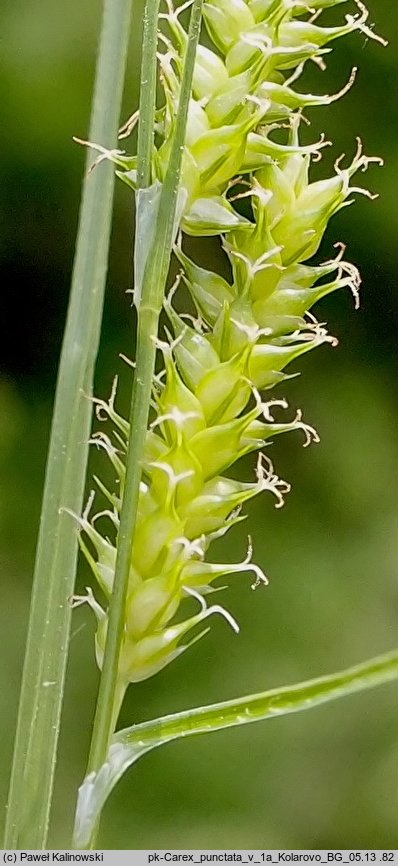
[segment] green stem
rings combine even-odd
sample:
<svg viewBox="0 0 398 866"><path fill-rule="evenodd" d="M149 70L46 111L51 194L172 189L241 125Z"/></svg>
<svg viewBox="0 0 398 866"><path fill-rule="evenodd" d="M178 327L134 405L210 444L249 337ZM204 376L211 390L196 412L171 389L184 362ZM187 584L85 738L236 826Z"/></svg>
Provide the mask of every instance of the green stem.
<svg viewBox="0 0 398 866"><path fill-rule="evenodd" d="M80 514L82 507L92 409L90 399L95 361L98 348L108 256L114 184L114 173L110 164L102 164L84 181L69 308L60 362L47 466L34 577L32 601L20 700L4 845L8 849L45 849L52 796L68 648L71 616L70 598L73 593L77 558L76 529L64 508ZM105 0L96 73L89 140L100 141L110 149L116 143L127 53L131 0ZM93 151L88 151L87 168L93 159Z"/></svg>
<svg viewBox="0 0 398 866"><path fill-rule="evenodd" d="M158 20L160 0L147 0L144 12L142 61L141 68L140 101L140 108L138 134L137 163L137 183L138 189L143 189L149 186L151 181L151 165L153 152L154 134L154 121L156 100Z"/></svg>
<svg viewBox="0 0 398 866"><path fill-rule="evenodd" d="M162 186L158 211L154 215L156 222L155 240L147 256L142 288L142 298L139 308L136 359L136 363L130 415L130 435L126 463L126 474L123 495L113 593L110 602L107 635L89 763L89 771L97 769L105 759L113 729L112 724L114 704L118 681L118 666L124 626L125 607L138 502L142 459L146 436L149 407L154 372L159 315L162 305L173 241L181 168L182 157L196 51L200 31L203 0L193 0L188 40L181 85L180 97L170 158L164 182ZM145 103L140 109L140 119L142 124L143 113L152 110L152 104ZM148 166L142 173L143 180L149 180ZM146 136L147 146L152 146L152 136ZM156 2L148 5L154 15Z"/></svg>

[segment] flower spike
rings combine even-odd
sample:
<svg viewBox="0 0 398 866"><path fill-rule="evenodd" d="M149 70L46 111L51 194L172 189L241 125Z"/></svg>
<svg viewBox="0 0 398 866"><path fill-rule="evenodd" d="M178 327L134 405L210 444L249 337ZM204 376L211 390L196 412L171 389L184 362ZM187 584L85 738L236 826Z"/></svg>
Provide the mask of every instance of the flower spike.
<svg viewBox="0 0 398 866"><path fill-rule="evenodd" d="M213 583L228 574L254 572L253 588L269 583L262 569L252 562L251 538L242 563L210 562L209 550L213 541L226 535L243 518L243 504L263 492L272 494L277 510L282 507L291 485L278 477L266 450L278 434L301 431L305 447L320 441L316 429L304 421L300 408L287 420L282 416L289 406L283 397L263 394L299 373L285 370L308 351L337 342L312 313L313 305L334 291L348 286L358 307L361 278L356 267L345 260L345 245L335 244L335 256L319 263L315 259L332 216L351 203L353 193L374 196L354 183L355 174L383 161L364 154L360 138L351 164L343 168L343 156L336 161L332 177L312 181L312 163L320 160L328 142L323 134L315 143L304 144L300 135L306 108L333 103L353 86L357 71L354 66L347 83L334 95L320 96L295 89L308 61L323 69L331 42L355 31L384 44L369 25L368 11L361 0L333 27L323 26L323 11L351 0L204 0L204 18L210 40L197 51L181 170L181 215L174 252L179 267L176 279L163 304L168 322L161 337L152 337L164 366L154 376L130 570L118 677L122 688L158 673L207 632L196 629L214 614L221 615L237 633L237 623L223 606L206 604L206 596L221 588ZM107 606L113 587L126 450L131 428L116 408L118 380L114 380L109 400L94 399L97 418L114 429L92 434L91 443L105 451L115 474L115 493L95 479L106 505L91 517L93 493L81 518L77 518L80 545L104 597L103 608L91 593L74 599L74 605L87 602L97 618L96 657L101 667L108 620ZM180 5L164 0L158 54L162 100L156 108L156 132L150 178L159 190L167 174L188 39L181 14L192 2ZM189 257L184 236L220 236L225 276ZM136 157L97 145L90 145L117 166L119 177L133 190L136 184ZM234 479L232 468L241 457L256 452L255 477L246 482ZM120 131L120 138L128 136L138 120L136 111ZM187 289L192 308L179 312L180 297ZM188 599L197 601L200 609L192 617L187 610Z"/></svg>

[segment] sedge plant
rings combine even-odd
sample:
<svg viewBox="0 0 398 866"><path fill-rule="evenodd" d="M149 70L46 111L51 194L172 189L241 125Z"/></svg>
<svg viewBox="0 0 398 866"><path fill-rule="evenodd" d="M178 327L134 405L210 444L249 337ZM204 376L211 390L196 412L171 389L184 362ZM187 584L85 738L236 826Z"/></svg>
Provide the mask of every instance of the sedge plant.
<svg viewBox="0 0 398 866"><path fill-rule="evenodd" d="M379 159L365 155L360 139L354 140L352 160L337 159L331 177L313 181L312 166L330 143L323 138L306 145L302 139L306 108L331 104L354 84L356 69L340 92L332 96L306 93L299 81L308 62L323 70L331 42L355 31L383 43L369 24L367 8L358 0L334 27L327 23L327 11L351 0L195 0L175 8L172 1L148 0L145 13L140 107L120 133L127 136L138 122L138 155L105 147L103 141L89 144L116 165L116 175L133 190L136 202L136 221L134 301L139 319L131 411L127 419L118 411L116 379L109 399L95 398L97 418L111 426L93 433L91 442L103 449L112 466L114 486L94 479L108 506L96 513L94 493L82 514L65 504L64 513L78 525L80 545L97 583L73 604L89 603L96 620L95 652L101 678L87 775L79 791L74 840L76 848L93 847L103 805L122 773L144 753L169 740L294 712L398 677L398 651L331 676L165 717L115 733L120 707L128 686L154 676L207 634L212 616L221 616L235 633L240 627L220 599L218 581L229 575L249 575L252 590L267 585L268 577L253 559L250 539L246 557L238 563L212 561L211 545L244 518L245 502L263 493L273 496L278 509L291 488L277 474L269 456L269 442L282 433L302 435L305 446L318 441L317 431L286 404L280 385L297 371L296 359L326 343L336 343L311 310L320 299L345 287L359 304L360 275L339 243L325 262L317 254L330 219L358 195L372 196L357 178ZM197 240L193 259L187 250L187 238L219 237L220 257L213 270L203 265ZM232 467L246 454L253 454L251 477L238 482ZM178 269L172 289L165 289L171 255ZM186 601L196 604L196 611L186 614ZM166 324L159 330L159 315L163 311ZM190 308L180 305L189 294Z"/></svg>

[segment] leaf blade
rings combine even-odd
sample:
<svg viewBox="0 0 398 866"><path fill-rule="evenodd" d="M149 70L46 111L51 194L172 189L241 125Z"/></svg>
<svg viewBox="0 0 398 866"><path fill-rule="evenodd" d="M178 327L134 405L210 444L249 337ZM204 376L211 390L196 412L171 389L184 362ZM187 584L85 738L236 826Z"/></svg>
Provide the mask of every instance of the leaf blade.
<svg viewBox="0 0 398 866"><path fill-rule="evenodd" d="M309 680L290 686L281 687L223 702L180 712L132 726L116 733L113 738L106 761L97 773L89 773L80 788L76 817L74 843L76 848L85 848L89 842L91 832L102 809L111 792L126 770L146 753L159 746L177 739L225 729L311 709L324 703L381 685L398 679L398 649L336 673Z"/></svg>

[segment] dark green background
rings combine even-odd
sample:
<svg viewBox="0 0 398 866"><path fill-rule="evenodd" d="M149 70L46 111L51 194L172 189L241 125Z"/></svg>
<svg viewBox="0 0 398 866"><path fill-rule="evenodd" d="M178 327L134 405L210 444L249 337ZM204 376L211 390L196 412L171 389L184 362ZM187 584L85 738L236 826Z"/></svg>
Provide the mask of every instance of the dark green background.
<svg viewBox="0 0 398 866"><path fill-rule="evenodd" d="M214 552L220 558L244 558L248 529L253 536L256 559L271 577L269 589L252 594L247 575L233 578L223 600L241 623L238 638L220 621L213 621L210 635L156 678L132 690L123 712L123 723L325 673L398 645L398 448L396 256L397 232L397 69L398 21L395 0L372 0L371 19L391 44L386 50L356 34L337 46L325 74L315 71L307 79L314 91L331 92L343 85L353 64L360 67L357 84L343 102L311 112L313 138L322 130L334 141L333 158L329 153L318 170L323 171L340 152L352 153L359 133L368 153L384 156L386 169L371 169L363 181L382 195L374 204L363 199L334 219L323 248L324 258L330 257L333 241L346 240L348 257L362 268L362 308L356 314L348 293L325 300L316 313L341 340L338 349L324 347L301 362L302 375L280 391L320 430L321 444L303 452L298 436L286 437L272 447L272 456L280 474L294 485L283 512L276 512L268 495L249 507L250 519ZM8 0L3 6L0 98L3 116L1 148L2 189L1 276L3 315L0 388L1 661L0 793L5 803L52 399L70 277L84 155L72 141L72 134L86 136L101 4L92 0ZM398 688L390 686L302 715L169 746L144 758L119 786L106 809L101 845L108 848L193 847L398 848ZM97 677L93 656L93 620L88 610L79 610L75 617L51 842L56 848L69 844L75 788L84 771ZM103 338L96 382L96 393L107 396L114 373L121 372L121 405L126 407L129 378L117 355L132 353L132 317L125 291L131 286L133 204L131 192L118 185ZM136 2L123 118L135 108L142 5ZM242 477L253 478L253 460L242 466ZM82 587L90 578L82 565L79 581ZM103 463L95 457L96 471L103 472Z"/></svg>

